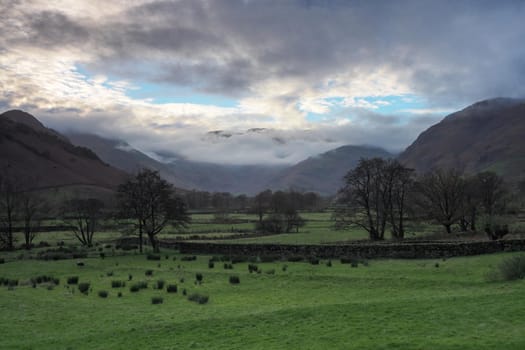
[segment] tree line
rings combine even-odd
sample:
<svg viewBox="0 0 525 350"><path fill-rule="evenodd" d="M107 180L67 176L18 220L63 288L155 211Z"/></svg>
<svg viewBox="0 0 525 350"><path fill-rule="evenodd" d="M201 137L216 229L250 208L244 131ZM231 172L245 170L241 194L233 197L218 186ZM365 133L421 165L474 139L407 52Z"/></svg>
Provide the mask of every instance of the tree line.
<svg viewBox="0 0 525 350"><path fill-rule="evenodd" d="M477 231L481 221L484 230L490 239L499 239L509 232L508 225L501 222L501 215L505 213L510 199L509 187L500 176L493 172L487 171L472 175L466 175L454 169L437 169L418 176L410 169L402 165L399 161L392 159L373 158L371 159L361 159L357 167L347 173L343 187L338 192L334 217L336 228L359 227L367 231L370 240L381 240L385 238L385 233L389 231L393 239L403 239L407 233L406 225L407 221L431 221L443 226L447 233L451 233L453 225L457 225L461 231Z"/></svg>

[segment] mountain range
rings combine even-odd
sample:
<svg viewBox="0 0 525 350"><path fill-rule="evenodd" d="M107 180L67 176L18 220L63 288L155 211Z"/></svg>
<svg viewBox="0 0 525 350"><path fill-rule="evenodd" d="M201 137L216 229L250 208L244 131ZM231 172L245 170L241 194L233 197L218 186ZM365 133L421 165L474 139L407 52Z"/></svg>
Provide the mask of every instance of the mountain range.
<svg viewBox="0 0 525 350"><path fill-rule="evenodd" d="M129 175L144 167L158 170L161 176L179 188L252 195L266 189L292 189L317 192L324 195L334 194L341 187L343 176L363 158L380 157L387 158L395 156L382 149L366 146L343 146L307 159L291 166L275 165L232 165L198 162L180 157L152 157L134 148L124 140L114 140L87 133L70 133L62 134L46 127L30 114L17 110L11 110L0 115L0 166L20 178L31 178L36 187L48 187L81 184L113 189ZM487 170L493 170L513 181L523 179L525 167L525 100L498 98L476 103L462 110L447 116L441 121L424 131L398 158L404 164L415 169L420 173L436 168L455 168L471 173ZM214 137L227 137L221 132L212 132ZM161 161L154 158L171 160Z"/></svg>

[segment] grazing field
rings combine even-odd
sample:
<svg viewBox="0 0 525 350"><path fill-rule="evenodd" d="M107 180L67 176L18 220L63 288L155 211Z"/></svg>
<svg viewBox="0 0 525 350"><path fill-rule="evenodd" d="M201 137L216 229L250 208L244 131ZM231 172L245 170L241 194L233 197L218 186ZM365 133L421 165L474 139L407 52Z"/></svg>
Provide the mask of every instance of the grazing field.
<svg viewBox="0 0 525 350"><path fill-rule="evenodd" d="M525 280L510 282L489 282L485 275L506 258L517 254L500 254L443 260L375 260L359 263L356 268L333 259L329 265L325 259L317 265L306 262L247 262L237 263L216 261L211 269L208 256L198 256L194 261L185 261L181 255L164 251L160 260L147 260L145 255L81 259L85 266L77 266L78 260L43 261L31 260L12 260L0 265L0 278L18 280L18 287L0 286L0 349L7 349L525 349ZM44 275L59 279L59 285L48 282L32 285L31 280ZM210 297L206 304L189 301L186 297L194 293ZM130 287L141 281L148 282L146 289L131 293ZM90 283L87 295L80 293L78 286L85 282ZM177 293L167 293L167 285L177 285ZM263 272L248 272L250 263L257 268ZM162 289L154 289L160 279L164 281ZM229 280L233 276L239 277L239 284ZM197 274L202 274L202 283L196 282ZM233 269L224 269L224 263L232 265Z"/></svg>

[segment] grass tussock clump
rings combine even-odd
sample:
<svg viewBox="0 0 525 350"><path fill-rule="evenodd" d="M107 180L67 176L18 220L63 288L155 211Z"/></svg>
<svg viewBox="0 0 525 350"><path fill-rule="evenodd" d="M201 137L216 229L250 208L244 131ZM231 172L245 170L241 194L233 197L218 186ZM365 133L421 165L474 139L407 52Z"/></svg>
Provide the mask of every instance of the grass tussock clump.
<svg viewBox="0 0 525 350"><path fill-rule="evenodd" d="M90 287L90 283L86 282L83 282L78 284L78 288L80 292L87 295L89 292Z"/></svg>
<svg viewBox="0 0 525 350"><path fill-rule="evenodd" d="M255 264L249 264L248 266L248 270L250 273L254 272L258 272L259 269L257 265Z"/></svg>
<svg viewBox="0 0 525 350"><path fill-rule="evenodd" d="M191 301L195 302L199 304L204 304L208 303L209 299L209 297L208 296L197 293L194 293L188 296L188 300Z"/></svg>
<svg viewBox="0 0 525 350"><path fill-rule="evenodd" d="M31 284L35 285L37 284L50 283L55 285L59 285L59 279L52 276L45 275L41 275L41 276L34 277L30 279Z"/></svg>
<svg viewBox="0 0 525 350"><path fill-rule="evenodd" d="M163 298L161 297L152 297L151 300L151 304L162 304L163 302Z"/></svg>
<svg viewBox="0 0 525 350"><path fill-rule="evenodd" d="M117 280L113 280L111 283L111 287L114 288L120 288L125 287L125 282L123 281Z"/></svg>
<svg viewBox="0 0 525 350"><path fill-rule="evenodd" d="M78 284L78 276L71 276L67 278L67 284Z"/></svg>
<svg viewBox="0 0 525 350"><path fill-rule="evenodd" d="M13 287L18 285L19 283L18 279L12 279L0 277L0 285L6 286L9 287Z"/></svg>
<svg viewBox="0 0 525 350"><path fill-rule="evenodd" d="M519 255L504 259L496 268L496 269L488 273L487 278L491 281L511 281L525 278L525 255Z"/></svg>
<svg viewBox="0 0 525 350"><path fill-rule="evenodd" d="M143 289L147 289L148 287L148 282L144 281L140 281L130 286L130 292L137 292Z"/></svg>
<svg viewBox="0 0 525 350"><path fill-rule="evenodd" d="M107 298L109 294L108 293L107 291L103 290L98 292L98 296L102 298Z"/></svg>
<svg viewBox="0 0 525 350"><path fill-rule="evenodd" d="M168 286L167 284L166 291L169 293L177 293L178 290L177 285L173 284L169 284Z"/></svg>
<svg viewBox="0 0 525 350"><path fill-rule="evenodd" d="M160 289L159 290L164 288L165 282L164 280L158 280L156 283L156 289Z"/></svg>
<svg viewBox="0 0 525 350"><path fill-rule="evenodd" d="M232 284L239 284L240 282L240 280L239 276L233 275L229 277L229 283Z"/></svg>
<svg viewBox="0 0 525 350"><path fill-rule="evenodd" d="M200 283L203 281L203 275L200 273L196 273L196 281Z"/></svg>
<svg viewBox="0 0 525 350"><path fill-rule="evenodd" d="M145 275L148 276L152 276L153 274L153 270L149 269L145 271Z"/></svg>

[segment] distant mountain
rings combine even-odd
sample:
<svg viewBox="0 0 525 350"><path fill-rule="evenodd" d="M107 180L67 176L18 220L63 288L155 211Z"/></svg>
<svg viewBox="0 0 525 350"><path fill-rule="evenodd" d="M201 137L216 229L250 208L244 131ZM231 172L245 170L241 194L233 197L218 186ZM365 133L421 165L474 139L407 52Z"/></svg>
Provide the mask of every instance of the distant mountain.
<svg viewBox="0 0 525 350"><path fill-rule="evenodd" d="M478 102L462 110L447 116L441 121L420 134L416 141L409 146L399 157L400 161L420 172L424 172L434 168L455 168L470 173L488 170L494 171L511 179L523 178L525 171L525 100L498 98Z"/></svg>
<svg viewBox="0 0 525 350"><path fill-rule="evenodd" d="M105 162L128 173L132 174L137 172L143 168L147 168L158 171L162 177L177 187L188 189L197 188L198 185L186 177L180 176L167 164L160 162L137 150L124 141L104 138L94 134L67 132L67 136L73 144L91 149Z"/></svg>
<svg viewBox="0 0 525 350"><path fill-rule="evenodd" d="M324 153L314 157L311 157L283 171L269 182L268 187L284 189L291 188L307 191L312 191L327 195L335 194L339 188L343 185L343 178L346 173L355 167L361 158L371 158L375 157L390 158L394 156L383 149L364 146L353 146L347 145Z"/></svg>
<svg viewBox="0 0 525 350"><path fill-rule="evenodd" d="M9 171L11 175L22 181L30 181L33 187L56 187L70 185L87 185L104 188L113 189L126 179L126 174L101 161L95 153L87 148L75 146L69 142L67 138L55 131L47 128L33 116L20 110L11 110L0 115L0 172Z"/></svg>

